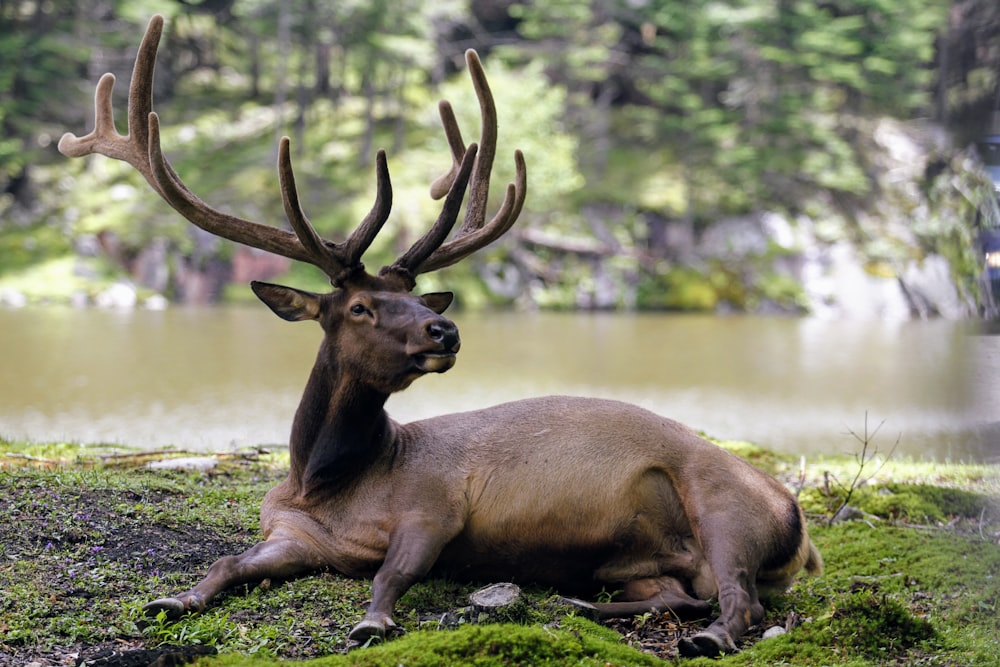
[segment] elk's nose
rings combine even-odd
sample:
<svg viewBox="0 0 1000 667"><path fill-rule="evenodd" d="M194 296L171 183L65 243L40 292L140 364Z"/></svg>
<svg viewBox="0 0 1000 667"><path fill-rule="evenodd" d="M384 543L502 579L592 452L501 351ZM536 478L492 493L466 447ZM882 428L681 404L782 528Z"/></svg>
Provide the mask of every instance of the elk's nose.
<svg viewBox="0 0 1000 667"><path fill-rule="evenodd" d="M424 329L431 340L441 345L446 351L457 352L460 346L460 341L457 326L450 321L442 318L442 319L429 322Z"/></svg>

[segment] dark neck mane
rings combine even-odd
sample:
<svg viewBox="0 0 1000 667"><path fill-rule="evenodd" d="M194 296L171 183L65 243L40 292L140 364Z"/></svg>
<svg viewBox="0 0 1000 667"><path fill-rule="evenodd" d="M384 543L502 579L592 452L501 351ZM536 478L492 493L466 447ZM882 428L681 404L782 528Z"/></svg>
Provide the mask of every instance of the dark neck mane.
<svg viewBox="0 0 1000 667"><path fill-rule="evenodd" d="M342 488L364 472L381 453L390 446L395 436L395 426L383 409L388 395L346 377L326 363L318 361L313 369L294 419L290 441L291 479L299 488L300 494L308 495L320 491L333 491Z"/></svg>

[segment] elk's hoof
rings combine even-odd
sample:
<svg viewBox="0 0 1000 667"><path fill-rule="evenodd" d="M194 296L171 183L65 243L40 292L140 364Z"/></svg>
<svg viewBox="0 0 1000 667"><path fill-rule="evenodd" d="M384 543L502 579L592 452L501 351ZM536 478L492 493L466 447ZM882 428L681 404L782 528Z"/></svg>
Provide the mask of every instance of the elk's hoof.
<svg viewBox="0 0 1000 667"><path fill-rule="evenodd" d="M730 646L721 638L710 632L702 632L689 637L681 639L678 645L678 649L681 656L686 657L717 657L727 652L731 652L735 651L735 645Z"/></svg>
<svg viewBox="0 0 1000 667"><path fill-rule="evenodd" d="M373 638L378 639L384 638L386 631L385 626L377 621L365 619L358 623L349 633L348 640L364 644Z"/></svg>
<svg viewBox="0 0 1000 667"><path fill-rule="evenodd" d="M155 600L147 604L142 608L146 616L155 617L161 612L165 612L167 620L176 620L185 614L188 610L185 604L180 599L173 597L168 597Z"/></svg>

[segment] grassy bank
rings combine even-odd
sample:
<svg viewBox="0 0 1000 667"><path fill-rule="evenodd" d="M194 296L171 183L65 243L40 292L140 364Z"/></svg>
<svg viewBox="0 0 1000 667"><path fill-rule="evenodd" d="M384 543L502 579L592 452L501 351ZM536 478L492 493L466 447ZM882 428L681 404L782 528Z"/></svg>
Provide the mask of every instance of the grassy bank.
<svg viewBox="0 0 1000 667"><path fill-rule="evenodd" d="M522 664L639 665L675 660L676 639L701 625L649 614L600 626L552 604L553 591L527 588L527 603L501 616L483 620L467 608L467 597L478 585L437 579L415 586L398 605L396 618L407 634L379 646L348 649L345 635L360 617L370 584L329 573L230 591L203 613L174 622L144 618L140 607L149 600L190 587L216 558L240 551L257 541L257 513L262 495L284 475L287 453L250 452L216 457L210 471L147 468L150 457L126 451L58 444L41 445L0 441L0 664L146 665L165 653L181 656L216 653L203 659L210 665L275 664L281 660L318 658L308 665L503 665ZM717 661L689 660L688 665L993 665L1000 654L1000 467L888 461L822 460L800 463L745 444L726 445L796 487L812 521L811 532L827 563L823 576L804 580L767 606L767 620L748 634L741 653ZM777 625L789 632L762 641L763 631ZM847 499L849 520L829 522Z"/></svg>

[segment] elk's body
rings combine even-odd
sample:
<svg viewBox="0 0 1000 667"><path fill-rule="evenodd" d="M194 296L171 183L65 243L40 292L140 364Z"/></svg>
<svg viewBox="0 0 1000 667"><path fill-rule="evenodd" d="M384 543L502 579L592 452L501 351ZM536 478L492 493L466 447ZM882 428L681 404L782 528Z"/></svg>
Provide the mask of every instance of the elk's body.
<svg viewBox="0 0 1000 667"><path fill-rule="evenodd" d="M777 584L790 577L782 568L796 564L804 536L796 503L783 493L778 483L675 422L631 405L609 400L556 396L513 402L477 411L443 416L403 425L391 424L396 436L373 448L376 454L357 486L346 479L343 488L324 490L321 503L300 497L298 481L290 478L268 493L261 512L264 534L292 529L298 542L316 543L321 563L350 576L369 577L381 569L394 534L416 526L439 556L423 566L476 580L510 579L539 582L581 595L620 587L637 578L674 576L702 600L717 595L715 578L691 523L726 524L723 541L763 543L771 559L767 580ZM758 515L765 510L775 521L762 530ZM733 494L752 503L732 503ZM289 511L303 513L291 520Z"/></svg>
<svg viewBox="0 0 1000 667"><path fill-rule="evenodd" d="M289 476L265 496L260 516L265 540L243 553L218 560L195 588L148 604L150 613L199 611L220 591L235 585L331 568L349 576L373 577L372 605L350 635L358 641L390 630L395 602L417 579L438 570L460 578L535 581L577 594L621 589L621 600L595 606L605 616L669 610L680 615L708 616L708 598L717 597L722 614L706 629L681 643L682 654L698 655L735 649L735 640L762 617L758 588L784 588L801 568L818 572L822 560L810 541L798 503L777 481L700 437L685 426L637 407L612 401L567 397L537 398L400 425L383 411L387 398L426 373L448 371L460 346L457 327L441 315L453 299L450 293L412 295L416 275L452 264L498 238L514 223L523 203L526 184L524 159L516 152L517 176L497 214L486 223L485 206L496 135L496 112L478 60L472 52L466 56L483 111L482 146L465 146L449 108L442 102L442 117L455 163L450 172L431 189L436 198L447 194L439 221L405 253L375 276L366 272L360 258L388 217L391 193L384 154L377 157L379 194L371 213L343 244L320 239L298 206L286 139L280 144L279 171L283 200L294 233L229 216L207 206L185 187L163 156L150 97L153 63L163 20L155 16L140 47L129 95L129 136L114 131L110 102L112 80L107 74L98 87L97 129L85 137L64 136L59 147L67 155L103 154L129 162L145 176L155 190L189 220L215 234L316 265L328 274L335 290L321 295L264 283L253 283L254 292L284 320L317 320L326 333L291 428ZM467 215L455 238L446 242L469 187Z"/></svg>

